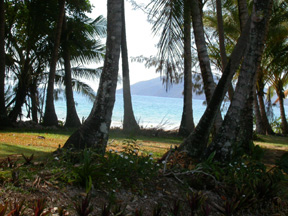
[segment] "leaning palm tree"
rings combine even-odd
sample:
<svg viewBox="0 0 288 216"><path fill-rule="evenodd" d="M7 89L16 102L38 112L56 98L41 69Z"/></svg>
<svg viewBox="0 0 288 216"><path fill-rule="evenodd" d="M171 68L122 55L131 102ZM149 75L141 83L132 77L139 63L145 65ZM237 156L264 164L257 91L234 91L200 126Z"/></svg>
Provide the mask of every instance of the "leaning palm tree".
<svg viewBox="0 0 288 216"><path fill-rule="evenodd" d="M60 44L62 30L62 26L65 12L65 0L59 0L59 10L58 19L56 23L55 32L54 44L50 63L50 68L48 84L46 101L44 117L43 118L43 125L48 126L57 126L58 124L58 120L55 109L54 102L54 98L53 94L54 90L54 82L56 70L56 66L58 58L58 55Z"/></svg>

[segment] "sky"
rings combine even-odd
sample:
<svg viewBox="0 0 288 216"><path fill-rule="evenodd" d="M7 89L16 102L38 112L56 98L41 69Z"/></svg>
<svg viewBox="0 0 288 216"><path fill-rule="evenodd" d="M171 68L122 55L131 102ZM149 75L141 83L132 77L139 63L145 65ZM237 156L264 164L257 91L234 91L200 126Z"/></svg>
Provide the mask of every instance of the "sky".
<svg viewBox="0 0 288 216"><path fill-rule="evenodd" d="M152 55L156 55L157 53L156 45L158 40L156 36L155 38L151 30L152 25L147 22L147 15L143 11L139 10L134 10L132 5L127 1L125 2L126 30L128 50L128 57L134 57L142 55L148 57ZM155 78L160 76L155 72L155 68L151 68L149 69L145 68L144 63L140 63L134 62L129 61L130 77L130 85L138 82ZM88 14L91 18L95 18L100 15L107 17L107 0L89 0L94 6L92 14ZM122 73L121 64L120 62L119 72ZM97 86L92 84L93 89L96 90ZM117 89L121 88L121 85L118 83ZM87 67L92 67L95 65L90 65ZM142 2L138 0L137 2Z"/></svg>

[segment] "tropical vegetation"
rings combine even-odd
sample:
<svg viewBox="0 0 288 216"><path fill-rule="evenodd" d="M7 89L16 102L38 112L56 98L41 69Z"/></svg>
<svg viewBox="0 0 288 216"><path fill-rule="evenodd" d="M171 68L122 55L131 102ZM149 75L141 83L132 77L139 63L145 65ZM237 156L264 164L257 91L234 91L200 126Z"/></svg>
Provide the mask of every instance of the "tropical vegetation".
<svg viewBox="0 0 288 216"><path fill-rule="evenodd" d="M121 189L137 193L136 202L143 196L161 188L163 193L171 194L166 185L173 185L178 192L173 198L174 205L167 203L163 208L159 203L153 210L153 215L200 215L258 215L287 214L287 195L280 193L287 190L288 154L283 152L272 165L261 159L265 153L254 141L261 138L260 134L287 137L288 126L284 105L288 80L287 70L288 26L288 3L284 0L224 0L207 1L197 0L153 0L141 9L147 12L149 21L153 24L152 32L159 34L158 55L149 58L139 57L138 61L146 61L147 66L155 66L167 86L184 78L183 93L183 114L178 132L147 131L157 137L162 132L166 135L179 137L180 141L156 159L140 149L139 143L133 139L123 141L123 150L119 152L114 150L108 151L110 130L121 56L124 99L124 118L122 136L139 135L146 132L141 129L134 116L131 96L129 75L128 44L126 33L125 0L107 0L107 21L101 15L92 21L87 15L93 9L89 0L55 1L26 0L22 1L0 0L0 122L2 129L9 130L21 120L23 106L27 105L28 117L44 130L60 128L54 104L58 92L65 89L67 115L64 128L74 128L66 141L51 155L38 163L33 163L34 155L22 155L24 161L19 166L12 156L2 159L0 182L3 187L23 188L27 182L32 191L34 187L43 189L43 184L52 188L54 183L62 187L69 185L85 189L85 199L74 203L74 208L78 215L88 215L93 212L90 202L97 190L108 191L109 205L104 204L101 215L123 215L128 212L137 215L144 215L143 210L119 206L112 210L117 192L123 194ZM193 85L198 85L192 82L192 66L196 68L202 78L207 107L199 122L195 124L193 119L192 98ZM78 90L93 99L93 106L87 119L82 123L77 114L74 98L74 90ZM271 96L277 94L281 114L279 123L270 124L265 103L265 93L268 105L272 105ZM23 202L0 204L0 215L15 215L24 215ZM44 213L45 199L38 199L36 204L30 208L35 215L46 215L51 213L51 209ZM99 85L96 96L91 88L78 78L99 78ZM72 65L85 64L90 62L104 63L102 68L88 69ZM229 99L229 107L225 117L221 115L220 108L227 95ZM213 67L222 75L218 82L214 79ZM65 215L64 210L58 210L58 215ZM101 43L102 37L106 38L106 45ZM173 177L172 184L167 178ZM136 6L138 1L130 1ZM46 139L44 135L38 139Z"/></svg>

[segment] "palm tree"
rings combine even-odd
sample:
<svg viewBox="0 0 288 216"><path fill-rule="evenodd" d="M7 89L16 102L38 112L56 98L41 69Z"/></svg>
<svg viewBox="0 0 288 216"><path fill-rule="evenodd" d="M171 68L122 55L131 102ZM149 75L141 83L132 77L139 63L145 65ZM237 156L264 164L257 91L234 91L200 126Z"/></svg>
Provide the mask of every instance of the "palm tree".
<svg viewBox="0 0 288 216"><path fill-rule="evenodd" d="M127 46L126 31L125 10L125 4L124 0L122 0L122 25L121 46L122 68L123 88L124 112L123 129L126 132L136 132L140 130L140 128L137 122L136 121L133 110L131 96L130 86L129 71L128 55Z"/></svg>
<svg viewBox="0 0 288 216"><path fill-rule="evenodd" d="M54 82L56 70L56 64L57 64L59 48L61 39L62 27L65 11L65 0L60 0L58 1L59 5L59 15L56 26L55 31L54 45L51 58L50 67L49 77L48 84L46 101L45 110L43 121L43 125L48 126L57 126L58 124L58 119L55 111L54 100L53 91L54 93Z"/></svg>
<svg viewBox="0 0 288 216"><path fill-rule="evenodd" d="M236 142L239 134L238 133L241 115L247 101L247 96L251 91L254 85L256 72L258 67L260 66L260 61L264 46L265 36L268 28L268 24L271 12L272 4L270 0L263 1L263 0L254 1L254 6L252 15L253 17L251 26L249 47L246 52L242 65L235 92L231 103L222 125L219 131L208 148L206 155L209 155L213 152L215 152L215 159L223 161L230 160L233 156L235 154L234 150L243 146L236 146ZM260 15L255 12L261 10L265 16Z"/></svg>
<svg viewBox="0 0 288 216"><path fill-rule="evenodd" d="M102 37L106 34L106 20L101 16L98 17L93 21L89 19L85 16L79 17L68 19L66 23L66 18L64 19L62 43L62 56L64 61L65 75L65 88L67 108L67 112L65 124L66 127L77 127L81 124L78 116L76 111L72 87L72 76L71 65L70 61L84 63L88 63L89 61L100 62L104 57L104 52L100 40L91 39L95 37L97 38ZM81 70L84 72L92 72L91 76L98 70Z"/></svg>
<svg viewBox="0 0 288 216"><path fill-rule="evenodd" d="M198 157L204 153L208 142L210 133L216 117L219 112L218 111L225 96L228 88L235 73L239 66L245 51L248 44L250 31L250 20L246 26L244 31L242 32L225 68L225 69L217 85L213 95L205 111L195 129L186 139L180 146L179 149L183 149L188 150L189 154L192 156Z"/></svg>
<svg viewBox="0 0 288 216"><path fill-rule="evenodd" d="M106 149L108 138L111 121L113 107L114 107L117 78L119 67L120 48L121 44L122 20L121 16L122 14L122 3L118 0L108 0L108 8L106 52L103 71L101 75L99 87L97 92L97 96L90 114L86 121L80 126L80 128L71 135L65 144L63 148L69 148L73 147L77 149L83 149L86 147L91 147L103 155Z"/></svg>
<svg viewBox="0 0 288 216"><path fill-rule="evenodd" d="M4 0L0 0L0 57L1 55L0 60L0 125L3 126L7 125L9 123L8 120L5 104L5 98L4 94L5 88L4 82L5 83L5 38L5 17Z"/></svg>
<svg viewBox="0 0 288 216"><path fill-rule="evenodd" d="M163 81L166 85L167 90L169 85L179 81L179 77L184 76L183 109L181 123L179 129L179 134L185 136L192 132L194 128L193 112L192 107L192 72L191 35L191 5L189 1L177 0L178 1L162 0L157 1L151 1L149 5L153 5L150 11L150 19L155 19L155 21L152 29L155 34L161 32L160 39L158 45L159 51L157 60L149 58L146 64L156 65L158 70L161 74L164 73L165 77ZM183 55L184 57L184 63L183 60Z"/></svg>
<svg viewBox="0 0 288 216"><path fill-rule="evenodd" d="M281 121L281 125L282 133L284 134L288 134L288 126L286 116L285 114L284 103L285 96L284 91L284 87L288 85L288 73L282 65L280 66L278 65L276 69L275 67L270 76L269 75L269 80L270 88L268 92L270 92L270 93L274 90L275 90L278 97L277 101L279 102L280 112Z"/></svg>
<svg viewBox="0 0 288 216"><path fill-rule="evenodd" d="M183 109L180 127L179 130L179 134L186 137L193 131L195 127L193 118L192 99L192 64L191 43L191 5L190 1L186 0L184 0L184 93L183 91L184 96L184 100Z"/></svg>
<svg viewBox="0 0 288 216"><path fill-rule="evenodd" d="M210 60L208 53L208 51L205 38L204 27L202 17L202 3L199 2L201 1L196 0L192 0L192 8L191 12L192 16L192 21L196 46L197 50L200 67L204 86L204 90L207 102L209 103L211 99L214 92L216 86L211 69ZM219 108L218 113L214 124L216 132L218 130L222 122L222 118L220 113L220 109Z"/></svg>

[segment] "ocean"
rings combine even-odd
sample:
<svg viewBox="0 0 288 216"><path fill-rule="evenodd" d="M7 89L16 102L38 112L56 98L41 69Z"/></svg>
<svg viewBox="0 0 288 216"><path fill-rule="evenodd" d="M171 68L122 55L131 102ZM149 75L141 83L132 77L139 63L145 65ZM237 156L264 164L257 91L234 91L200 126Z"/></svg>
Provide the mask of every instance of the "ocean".
<svg viewBox="0 0 288 216"><path fill-rule="evenodd" d="M180 124L183 108L183 99L181 98L158 97L152 96L148 96L132 95L132 99L134 114L136 119L140 125L144 128L149 128L156 127L168 130L178 129ZM92 108L93 104L89 99L75 92L74 97L76 104L76 108L79 118L82 120L86 119L90 112ZM121 127L123 122L123 94L117 94L113 112L111 127ZM197 124L199 121L206 108L203 100L195 99L193 101L193 115L195 124ZM59 100L55 102L55 107L57 115L59 120L65 121L66 115L66 103L63 97L63 100ZM276 117L280 117L280 112L278 107L274 107L273 110ZM222 115L224 115L227 110L229 104L224 105L226 106L222 106ZM285 106L286 111L288 111L288 107Z"/></svg>

